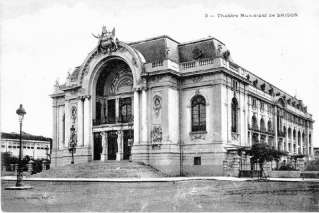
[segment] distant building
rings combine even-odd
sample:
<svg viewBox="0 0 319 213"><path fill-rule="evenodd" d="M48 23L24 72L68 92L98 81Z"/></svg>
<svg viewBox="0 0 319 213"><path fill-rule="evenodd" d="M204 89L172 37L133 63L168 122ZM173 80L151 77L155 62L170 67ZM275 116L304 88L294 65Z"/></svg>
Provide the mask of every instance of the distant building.
<svg viewBox="0 0 319 213"><path fill-rule="evenodd" d="M24 156L28 155L30 158L35 159L50 159L52 138L46 138L48 137L38 136L32 135L27 133L23 133L22 135L23 151L23 156ZM8 152L12 154L12 156L18 157L19 155L19 151L20 147L19 143L20 135L17 133L1 133L1 137L0 141L1 145L1 153L6 152Z"/></svg>
<svg viewBox="0 0 319 213"><path fill-rule="evenodd" d="M167 36L161 36L136 42L126 43L118 40L114 34L103 29L96 48L90 52L84 62L71 73L64 84L56 83L54 92L51 96L53 101L53 140L52 167L70 163L70 143L76 143L75 163L95 160L125 160L130 159L150 165L170 175L223 175L226 167L237 168L237 149L248 148L254 144L264 142L278 150L285 151L292 155L304 154L307 160L313 158L313 119L302 100L291 95L247 70L233 61L230 54L224 43L212 37L184 43L179 42ZM269 63L266 58L264 63Z"/></svg>

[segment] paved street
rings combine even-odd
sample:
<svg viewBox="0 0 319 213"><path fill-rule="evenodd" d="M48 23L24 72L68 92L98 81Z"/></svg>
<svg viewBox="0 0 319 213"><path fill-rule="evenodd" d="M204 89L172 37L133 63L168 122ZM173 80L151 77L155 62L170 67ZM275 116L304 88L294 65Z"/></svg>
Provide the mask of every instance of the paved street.
<svg viewBox="0 0 319 213"><path fill-rule="evenodd" d="M205 180L197 180L195 181L165 182L116 183L102 182L55 182L33 181L27 184L32 184L33 189L26 191L7 191L3 189L6 186L16 183L12 181L2 181L2 210L7 211L319 211L319 183L303 182L285 182L227 181Z"/></svg>

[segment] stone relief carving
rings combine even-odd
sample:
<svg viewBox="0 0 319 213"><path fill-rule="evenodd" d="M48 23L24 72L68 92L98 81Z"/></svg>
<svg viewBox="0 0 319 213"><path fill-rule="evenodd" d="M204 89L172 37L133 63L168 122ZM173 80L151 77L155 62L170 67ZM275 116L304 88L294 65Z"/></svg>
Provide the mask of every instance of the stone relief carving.
<svg viewBox="0 0 319 213"><path fill-rule="evenodd" d="M161 102L161 97L157 95L155 95L153 99L153 109L157 118L159 115L159 113L162 107Z"/></svg>
<svg viewBox="0 0 319 213"><path fill-rule="evenodd" d="M197 60L203 57L203 54L201 50L197 47L195 47L192 52L193 55L192 56L194 60Z"/></svg>
<svg viewBox="0 0 319 213"><path fill-rule="evenodd" d="M193 82L196 83L201 81L203 77L204 76L196 76L192 78Z"/></svg>
<svg viewBox="0 0 319 213"><path fill-rule="evenodd" d="M152 144L153 145L157 145L161 143L162 141L162 127L159 125L154 125L151 132Z"/></svg>
<svg viewBox="0 0 319 213"><path fill-rule="evenodd" d="M206 138L206 133L205 132L195 133L191 132L193 133L190 133L191 140L205 140Z"/></svg>
<svg viewBox="0 0 319 213"><path fill-rule="evenodd" d="M239 134L238 133L234 133L233 131L232 136L232 140L234 141L238 141L239 139Z"/></svg>
<svg viewBox="0 0 319 213"><path fill-rule="evenodd" d="M153 78L154 82L159 82L162 78L162 76L154 76Z"/></svg>
<svg viewBox="0 0 319 213"><path fill-rule="evenodd" d="M72 122L74 125L77 117L77 110L76 106L72 106L71 111L71 116Z"/></svg>

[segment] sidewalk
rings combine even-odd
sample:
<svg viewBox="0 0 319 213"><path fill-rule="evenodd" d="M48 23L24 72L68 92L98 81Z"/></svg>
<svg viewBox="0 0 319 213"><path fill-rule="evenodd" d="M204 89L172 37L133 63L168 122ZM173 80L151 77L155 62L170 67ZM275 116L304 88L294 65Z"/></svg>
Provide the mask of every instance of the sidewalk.
<svg viewBox="0 0 319 213"><path fill-rule="evenodd" d="M29 177L24 177L24 181L43 181L66 182L173 182L180 181L201 180L210 180L233 181L255 181L259 178L239 178L235 177L217 176L210 176L208 177L204 176L202 177L171 177L149 178L51 178ZM300 178L267 178L267 181L280 182L318 182L319 184L319 179L305 178L306 179ZM0 178L1 180L12 181L16 181L16 176L5 176Z"/></svg>

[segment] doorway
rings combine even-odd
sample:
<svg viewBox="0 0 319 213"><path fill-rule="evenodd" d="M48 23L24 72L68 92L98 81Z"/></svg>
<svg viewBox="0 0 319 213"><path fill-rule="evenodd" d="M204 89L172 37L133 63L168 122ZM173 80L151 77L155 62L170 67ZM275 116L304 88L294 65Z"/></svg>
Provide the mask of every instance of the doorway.
<svg viewBox="0 0 319 213"><path fill-rule="evenodd" d="M117 139L117 132L115 131L110 131L106 134L108 134L107 141L108 139L108 160L116 160L116 154L118 150Z"/></svg>
<svg viewBox="0 0 319 213"><path fill-rule="evenodd" d="M133 146L133 130L124 130L123 133L124 134L123 137L123 158L124 160L128 160L130 159L132 144Z"/></svg>
<svg viewBox="0 0 319 213"><path fill-rule="evenodd" d="M94 133L94 147L93 160L101 160L102 146L102 136L98 133Z"/></svg>

